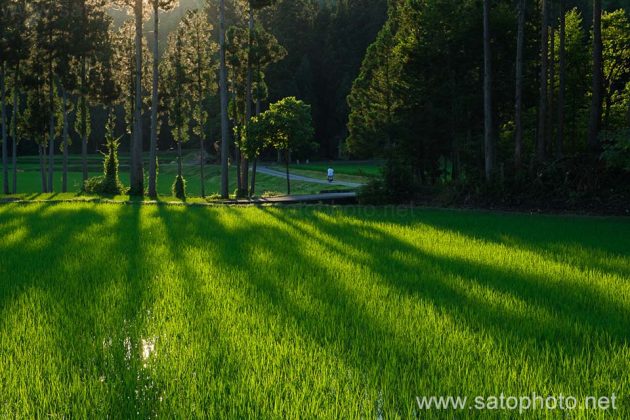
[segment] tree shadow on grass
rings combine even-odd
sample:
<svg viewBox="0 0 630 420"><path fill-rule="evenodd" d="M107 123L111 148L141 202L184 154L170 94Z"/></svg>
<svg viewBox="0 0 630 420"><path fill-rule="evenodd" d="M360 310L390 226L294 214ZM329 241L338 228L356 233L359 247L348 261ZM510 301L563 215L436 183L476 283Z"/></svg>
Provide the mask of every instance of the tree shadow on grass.
<svg viewBox="0 0 630 420"><path fill-rule="evenodd" d="M347 416L373 416L379 391L384 389L386 413L411 414L414 393L425 383L423 371L440 372L432 355L419 353L417 337L399 334L389 320L372 312L379 302L367 302L328 259L340 255L347 263L368 268L379 288L397 292L385 299L399 301L400 297L428 302L467 331L486 335L509 345L499 348L519 361L522 344L533 342L539 348L550 346L576 358L591 346L627 346L630 321L623 317L628 308L583 284L572 290L539 276L456 257L440 256L376 227L371 221L404 225L405 218L373 215L354 225L324 217L314 209L302 213L294 220L295 211L264 208L260 210L148 207L137 205L115 206L116 220L108 220L91 205L27 213L29 235L44 231L39 246L8 245L9 257L18 264L9 271L30 274L0 293L0 309L30 287L42 288L49 296L49 304L61 309L50 319L59 351L71 349L64 360L68 372L79 372L94 395L104 398L97 407L66 406L60 413L144 416L159 414L174 416L185 411L186 393L191 386L199 390L197 414L209 414L203 409L230 409L217 415L229 417L271 417L284 415L274 403L301 404L283 392L262 396L258 384L250 378L263 372L248 364L248 350L256 348L256 333L265 338L277 333L277 325L296 342L284 366L289 370L307 346L313 346L332 363L338 358L353 374L360 374L363 388L350 390L357 394L366 394L365 405ZM174 332L184 336L175 339L180 346L191 345L201 354L191 356L185 369L175 347L169 356L173 366L144 367L138 348L154 322L167 323L179 316ZM336 384L325 384L331 392L310 388L311 371L294 384L282 383L270 389L286 390L290 388L322 398L315 402L320 413L335 405ZM180 314L167 306L157 321L148 313L167 289L179 289ZM499 301L486 301L484 293L493 293L526 303L526 311L513 312ZM243 299L229 305L210 300L221 295L208 288L231 290ZM234 324L258 329L240 332L250 343L239 341L233 332ZM161 270L172 265L171 283L161 284ZM223 383L203 392L215 382L205 371L218 374ZM457 375L450 371L437 378L446 383ZM52 280L45 270L63 273L64 278ZM553 383L566 384L552 369ZM602 333L586 340L584 330ZM0 212L0 226L12 215ZM340 369L336 378L342 383L347 372ZM164 240L167 251L160 250L155 243ZM236 309L236 314L221 313L222 308ZM218 311L203 309L207 304L220 307ZM211 271L199 270L205 263L214 267ZM127 357L127 338L134 355ZM305 361L293 369L308 369ZM259 210L261 217L244 217ZM159 397L168 398L160 409ZM415 374L404 376L405 370L413 370ZM286 417L299 411L284 411ZM538 360L547 367L549 360Z"/></svg>
<svg viewBox="0 0 630 420"><path fill-rule="evenodd" d="M332 255L337 254L359 266L364 266L377 275L378 281L407 297L428 302L469 331L491 337L501 350L515 360L523 359L524 353L539 366L548 366L548 379L566 388L575 387L575 383L565 379L566 369L549 362L549 357L568 360L584 369L592 363L600 363L591 358L602 357L601 352L617 352L627 348L630 341L630 321L628 304L585 282L578 284L562 279L554 281L546 276L460 258L430 253L376 227L363 223L358 227L303 213L299 224L283 211L265 210L272 216L286 224L299 237L326 244ZM609 366L609 371L601 380L605 382L623 375L619 363ZM517 308L512 306L514 302L521 302Z"/></svg>
<svg viewBox="0 0 630 420"><path fill-rule="evenodd" d="M31 315L34 319L45 318L47 337L54 339L55 346L41 350L28 359L29 370L38 365L52 376L48 378L51 387L42 395L32 392L25 394L37 400L22 401L42 413L81 417L134 416L145 418L154 414L158 392L142 365L141 350L152 301L150 283L155 268L142 248L140 206L100 206L80 204L69 207L47 204L16 209L29 233L24 240L2 251L13 264L8 269L14 279L0 293L0 309L36 288L43 293L38 302L38 312ZM35 248L27 243L36 235L40 242ZM0 225L3 217L11 217L11 213L0 215ZM60 386L64 387L62 394L54 390ZM22 209L32 210L23 215ZM49 359L53 364L42 364Z"/></svg>
<svg viewBox="0 0 630 420"><path fill-rule="evenodd" d="M524 344L534 359L549 357L547 351L533 352L533 349L551 348L579 362L588 347L628 346L627 308L586 284L569 291L562 282L550 282L547 277L459 258L429 253L366 223L357 229L320 218L316 214L300 213L299 222L292 220L293 211L262 208L262 212L276 220L280 225L243 219L242 225L221 226L224 222L210 216L214 211L186 212L188 227L183 235L190 247L202 247L210 241L214 244L212 255L207 258L220 269L232 269L248 280L232 282L263 317L273 318L279 315L285 324L298 326L298 334L316 343L321 348L337 348L339 357L356 368L362 365L369 371L386 373L386 360L372 355L386 354L411 366L421 363L413 349L414 343L393 333L389 326L372 315L356 293L337 281L339 272L325 263L327 253L336 254L359 266L367 266L381 283L405 296L429 302L468 331L484 334L505 345L500 349L518 360ZM272 254L262 264L251 255L260 247L269 249ZM315 258L305 250L315 244L323 245L323 258ZM502 297L524 304L518 311L501 301ZM316 310L295 299L296 290L303 294ZM243 211L229 208L220 210L237 218ZM563 384L563 378L555 371L552 380ZM184 221L175 221L170 225L181 227ZM487 294L495 297L493 302L486 300ZM293 272L297 261L301 270Z"/></svg>
<svg viewBox="0 0 630 420"><path fill-rule="evenodd" d="M225 226L224 221L215 218L216 211L204 209L187 209L187 212L177 212L177 217L162 211L165 226L177 226L178 231L168 236L185 238L185 244L177 243L172 246L175 251L187 247L202 247L211 240L213 247L207 263L215 265L217 271L229 270L239 274L230 280L229 288L245 298L246 307L239 308L245 315L254 311L262 335L271 334L277 321L292 335L299 338L296 343L304 341L314 344L323 354L335 349L335 356L341 359L355 371L370 370L364 379L364 389L356 389L359 393L379 388L382 376L386 376L386 360L374 356L383 352L384 345L391 356L404 365L415 357L410 351L412 343L403 343L375 319L371 317L346 289L338 283L332 273L321 282L321 273L330 270L302 252L300 240L275 226L248 220L237 226ZM252 254L268 246L274 255L262 264ZM233 355L227 360L247 360L247 349L237 342L232 342L230 348L244 352L240 357ZM227 319L215 319L216 328L228 341L236 338L223 331ZM366 406L357 408L357 415L373 413L376 396ZM248 388L251 372L243 365L245 375L240 378L240 383L233 386ZM268 415L277 413L264 401L257 409ZM404 396L405 406L399 406L398 410L407 412L412 396ZM221 212L234 213L231 217L239 218L240 210L221 209ZM299 264L301 273L291 273L291 264ZM254 397L260 397L260 390L253 388L249 393ZM304 302L293 293L297 290L306 298ZM182 235L182 226L194 226L198 229L185 229L186 233ZM309 302L318 307L315 311L308 306ZM289 387L287 383L276 385L280 388ZM237 316L234 322L247 322ZM297 403L286 399L283 404ZM279 392L274 398L279 398L285 392ZM273 355L274 348L267 350Z"/></svg>
<svg viewBox="0 0 630 420"><path fill-rule="evenodd" d="M103 221L102 215L89 209L66 209L50 204L39 204L30 206L14 205L5 207L6 211L0 212L0 231L3 237L18 229L22 229L23 233L19 239L8 244L5 240L1 245L3 257L12 265L0 264L0 278L3 278L3 286L0 291L0 310L5 307L6 300L16 296L30 286L40 287L46 289L55 286L40 280L44 275L59 266L60 261L64 258L65 244L72 240L73 236L77 234L84 228L96 225ZM13 218L18 218L19 224L12 223Z"/></svg>
<svg viewBox="0 0 630 420"><path fill-rule="evenodd" d="M517 317L508 323L508 313L500 310L493 314L491 309L487 314L490 325L501 328L495 333L517 334L522 331L523 321L532 326L530 333L536 333L532 338L549 340L554 343L560 341L568 347L579 346L584 337L574 335L569 327L576 322L591 331L604 332L620 345L626 344L630 339L630 319L627 315L630 309L619 301L614 301L594 284L578 283L568 279L555 279L514 268L501 266L455 257L451 257L430 253L418 246L414 246L384 231L367 225L362 225L361 230L345 228L342 223L337 223L315 216L311 223L314 228L344 244L344 247L336 247L335 252L345 253L347 257L367 266L385 282L397 288L426 298L427 291L443 286L447 278L459 278L481 287L524 302L532 309L542 309L550 317L547 328L540 328L538 316L530 319ZM442 306L452 306L457 303L453 309L469 306L476 315L484 314L490 309L483 301L466 303L469 299L453 290L446 290L434 291L433 300L445 298ZM346 251L359 242L370 257L358 260ZM278 212L276 216L288 223L292 222ZM364 237L364 241L357 241L357 236ZM468 239L464 237L462 243Z"/></svg>
<svg viewBox="0 0 630 420"><path fill-rule="evenodd" d="M437 229L459 233L465 236L538 253L562 263L569 264L579 269L597 269L604 273L614 274L630 278L630 219L618 217L591 217L495 213L478 211L434 210L403 208L368 209L356 207L349 212L360 214L364 220L376 222L386 222L404 226L404 222L431 226ZM330 215L332 210L322 210Z"/></svg>
<svg viewBox="0 0 630 420"><path fill-rule="evenodd" d="M193 417L206 417L209 413L230 418L269 418L272 414L257 403L254 397L243 398L243 394L238 395L239 387L247 388L246 396L254 396L259 390L249 382L251 372L244 364L242 359L229 351L228 338L222 334L221 327L227 314L218 315L215 311L199 309L210 306L217 309L223 302L213 302L207 289L209 279L204 277L204 270L192 258L191 253L204 256L208 265L212 264L212 256L208 250L208 243L225 234L214 212L202 207L198 208L156 206L156 212L166 236L170 262L176 264L176 274L171 285L176 291L178 308L168 318L174 322L179 321L171 348L187 348L185 359L176 353L171 355L179 379L175 382L170 373L164 372L160 379L169 403L163 405L159 414L171 417L189 411ZM229 208L221 210L230 212Z"/></svg>

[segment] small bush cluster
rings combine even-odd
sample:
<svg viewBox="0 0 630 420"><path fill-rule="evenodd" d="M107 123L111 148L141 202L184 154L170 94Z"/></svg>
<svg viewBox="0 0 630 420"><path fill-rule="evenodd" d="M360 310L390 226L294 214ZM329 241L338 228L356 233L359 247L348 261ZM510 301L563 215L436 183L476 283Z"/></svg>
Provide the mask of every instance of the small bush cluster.
<svg viewBox="0 0 630 420"><path fill-rule="evenodd" d="M107 142L108 153L105 155L104 166L104 175L90 178L84 182L83 191L90 194L107 195L119 195L126 194L128 189L122 183L119 178L119 168L118 153L119 141L110 138Z"/></svg>
<svg viewBox="0 0 630 420"><path fill-rule="evenodd" d="M182 176L178 175L175 180L172 186L172 194L177 198L183 201L186 201L186 181Z"/></svg>

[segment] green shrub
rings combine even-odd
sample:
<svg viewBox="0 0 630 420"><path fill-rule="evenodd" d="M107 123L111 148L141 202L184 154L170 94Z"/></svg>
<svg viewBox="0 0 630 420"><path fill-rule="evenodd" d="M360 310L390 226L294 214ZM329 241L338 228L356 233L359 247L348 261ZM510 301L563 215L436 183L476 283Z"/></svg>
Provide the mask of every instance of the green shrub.
<svg viewBox="0 0 630 420"><path fill-rule="evenodd" d="M178 175L175 180L175 181L172 186L172 194L177 198L183 201L186 201L186 181L183 177Z"/></svg>
<svg viewBox="0 0 630 420"><path fill-rule="evenodd" d="M102 195L119 195L126 194L127 189L122 183L119 178L119 168L118 153L119 141L111 138L107 141L108 152L105 156L104 163L104 175L91 178L85 181L83 190L87 193Z"/></svg>
<svg viewBox="0 0 630 420"><path fill-rule="evenodd" d="M83 190L85 193L92 194L101 194L102 188L104 181L104 176L100 175L98 176L92 177L84 181Z"/></svg>

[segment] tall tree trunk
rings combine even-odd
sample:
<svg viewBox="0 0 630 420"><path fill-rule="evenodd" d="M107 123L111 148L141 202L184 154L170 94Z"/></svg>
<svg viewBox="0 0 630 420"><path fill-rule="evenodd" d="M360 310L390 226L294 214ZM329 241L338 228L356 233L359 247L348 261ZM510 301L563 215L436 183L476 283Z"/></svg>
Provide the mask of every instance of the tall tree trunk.
<svg viewBox="0 0 630 420"><path fill-rule="evenodd" d="M63 117L63 131L62 135L63 139L63 167L62 188L62 192L66 193L68 189L68 146L69 148L68 139L69 135L68 131L68 118L67 97L67 93L65 89L62 89L62 95Z"/></svg>
<svg viewBox="0 0 630 420"><path fill-rule="evenodd" d="M242 182L241 171L241 167L242 163L240 150L235 144L234 151L234 160L236 163L236 169L237 177L236 175L237 187L237 193L241 194L240 193L242 189L241 180ZM240 126L236 126L235 142L239 142L241 138L241 132L242 128Z"/></svg>
<svg viewBox="0 0 630 420"><path fill-rule="evenodd" d="M238 120L238 111L237 106L233 106L233 111L231 121L232 125L234 128L234 152L233 161L236 165L236 176L237 194L240 194L241 188L241 156L239 147L237 145L240 141L241 137L241 133L242 127ZM232 103L237 104L236 97L236 90L235 85L236 84L232 83L232 88L230 93L231 97Z"/></svg>
<svg viewBox="0 0 630 420"><path fill-rule="evenodd" d="M181 141L179 141L177 142L178 154L178 176L181 177L183 172L182 169L182 152ZM179 126L178 128L178 132L180 130ZM182 138L180 137L178 136L178 138Z"/></svg>
<svg viewBox="0 0 630 420"><path fill-rule="evenodd" d="M219 77L221 112L221 132L222 136L221 143L221 197L225 199L229 198L229 179L228 175L229 137L228 104L227 73L226 64L225 29L225 0L220 0L219 9L219 18L220 24L219 33L220 55L220 73Z"/></svg>
<svg viewBox="0 0 630 420"><path fill-rule="evenodd" d="M8 145L7 126L6 103L6 88L5 84L6 64L3 60L0 76L0 100L2 132L2 154L3 176L3 194L9 194L8 163Z"/></svg>
<svg viewBox="0 0 630 420"><path fill-rule="evenodd" d="M255 158L253 162L252 169L251 181L250 190L250 194L249 192L250 197L254 196L255 192L256 177L257 165L258 158Z"/></svg>
<svg viewBox="0 0 630 420"><path fill-rule="evenodd" d="M89 177L87 156L88 154L88 127L87 129L88 119L87 90L87 59L84 51L81 55L80 60L80 89L79 108L81 123L81 134L82 149L81 153L82 165L82 187ZM87 13L87 6L85 0L80 0L81 14L81 23L83 28L87 28L88 24Z"/></svg>
<svg viewBox="0 0 630 420"><path fill-rule="evenodd" d="M560 9L559 60L559 77L558 108L558 123L556 142L556 157L559 159L563 157L564 151L564 129L565 119L564 115L566 83L566 0L560 0Z"/></svg>
<svg viewBox="0 0 630 420"><path fill-rule="evenodd" d="M519 0L518 7L517 50L516 62L515 111L515 167L518 172L522 165L523 141L522 103L523 89L523 66L526 14L526 0Z"/></svg>
<svg viewBox="0 0 630 420"><path fill-rule="evenodd" d="M142 157L143 140L142 119L142 30L143 0L135 0L135 22L136 26L135 43L136 51L135 86L134 125L133 133L131 166L130 189L130 195L142 196L144 193L144 175Z"/></svg>
<svg viewBox="0 0 630 420"><path fill-rule="evenodd" d="M245 119L244 128L246 133L252 115L252 105L253 101L252 96L253 72L252 53L254 22L254 15L253 8L250 4L249 11L248 42L248 51L247 72L245 106ZM248 180L249 167L249 163L245 154L241 154L241 187L240 195L247 196L248 192L249 178Z"/></svg>
<svg viewBox="0 0 630 420"><path fill-rule="evenodd" d="M87 107L86 94L87 82L86 57L81 57L81 90L79 102L79 109L81 121L81 134L82 148L82 174L83 184L89 178L87 158L88 150L87 120L88 122L87 114L88 110Z"/></svg>
<svg viewBox="0 0 630 420"><path fill-rule="evenodd" d="M548 148L547 153L553 146L553 140L555 136L554 118L555 94L555 29L552 25L550 28L550 40L549 63L549 85L548 89L549 103L548 108L549 112L548 119L548 123L547 137L545 142Z"/></svg>
<svg viewBox="0 0 630 420"><path fill-rule="evenodd" d="M287 195L291 195L291 191L290 174L289 170L290 160L290 153L289 149L286 149L285 154L286 171L287 189Z"/></svg>
<svg viewBox="0 0 630 420"><path fill-rule="evenodd" d="M204 172L205 164L205 158L204 139L203 130L202 128L202 133L200 137L200 175L201 193L201 197L205 197L205 170Z"/></svg>
<svg viewBox="0 0 630 420"><path fill-rule="evenodd" d="M547 89L548 83L548 33L549 13L548 0L542 0L542 14L541 33L540 56L541 63L540 70L540 90L537 140L536 153L536 160L540 162L544 161L545 157L547 127L546 126L547 113L548 95Z"/></svg>
<svg viewBox="0 0 630 420"><path fill-rule="evenodd" d="M19 93L18 85L19 81L19 62L16 66L14 81L13 92L13 112L12 119L13 117L12 132L13 130L12 139L13 142L12 147L12 158L13 180L12 190L13 194L17 194L17 155L18 135L18 131L17 127L19 122L18 120L19 112L19 99L18 101Z"/></svg>
<svg viewBox="0 0 630 420"><path fill-rule="evenodd" d="M459 155L458 122L457 101L458 99L456 77L450 58L447 65L449 78L449 82L450 114L449 118L450 120L451 156L451 181L459 181ZM448 172L446 168L448 161L445 155L444 159L445 163L445 177ZM451 57L451 51L447 51L447 55Z"/></svg>
<svg viewBox="0 0 630 420"><path fill-rule="evenodd" d="M593 23L592 82L592 96L589 125L588 138L588 145L591 152L597 152L599 145L599 133L601 126L602 108L603 61L602 32L601 34L602 26L601 20L602 12L602 4L601 0L593 0Z"/></svg>
<svg viewBox="0 0 630 420"><path fill-rule="evenodd" d="M494 140L492 110L492 71L490 33L490 0L484 0L483 6L484 44L484 128L485 164L485 176L487 181L491 180L494 169Z"/></svg>
<svg viewBox="0 0 630 420"><path fill-rule="evenodd" d="M48 192L46 175L45 160L45 143L41 143L38 148L40 165L40 170L42 186L42 193L46 193Z"/></svg>
<svg viewBox="0 0 630 420"><path fill-rule="evenodd" d="M251 178L250 197L255 195L256 176L257 172L257 167L258 157L256 157L253 162L252 173ZM259 116L261 113L261 102L260 98L257 98L255 112L256 116Z"/></svg>
<svg viewBox="0 0 630 420"><path fill-rule="evenodd" d="M151 123L150 146L148 193L150 197L157 198L157 190L156 186L157 180L157 133L159 97L158 98L159 62L158 52L159 34L159 12L158 3L154 1L154 34L153 57L153 71L152 92Z"/></svg>
<svg viewBox="0 0 630 420"><path fill-rule="evenodd" d="M54 159L55 137L55 126L54 103L54 88L52 55L49 59L49 124L49 139L48 143L49 149L48 183L48 192L54 192Z"/></svg>

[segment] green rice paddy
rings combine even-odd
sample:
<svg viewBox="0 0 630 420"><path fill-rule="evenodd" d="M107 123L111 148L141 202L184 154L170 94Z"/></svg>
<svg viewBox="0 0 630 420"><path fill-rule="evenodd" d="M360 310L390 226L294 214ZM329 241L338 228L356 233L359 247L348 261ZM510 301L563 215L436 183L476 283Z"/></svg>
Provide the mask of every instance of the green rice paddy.
<svg viewBox="0 0 630 420"><path fill-rule="evenodd" d="M539 411L530 417L626 418L630 416L630 223L629 219L545 216L380 208L295 207L196 207L69 203L0 206L0 418L315 418L516 417L514 412L421 412L415 397L434 395L526 395L617 396L617 411Z"/></svg>

